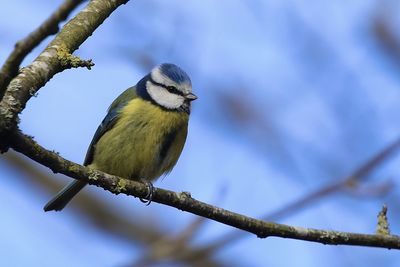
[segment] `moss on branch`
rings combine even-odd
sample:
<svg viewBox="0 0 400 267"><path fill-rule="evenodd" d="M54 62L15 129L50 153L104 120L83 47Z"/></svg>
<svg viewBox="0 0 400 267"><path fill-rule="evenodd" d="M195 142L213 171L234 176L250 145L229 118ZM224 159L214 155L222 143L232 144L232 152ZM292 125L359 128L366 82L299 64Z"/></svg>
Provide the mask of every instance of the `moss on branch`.
<svg viewBox="0 0 400 267"><path fill-rule="evenodd" d="M382 209L378 214L377 219L378 217L378 222L377 227L376 234L380 235L384 235L386 236L390 235L390 230L387 215L387 206L385 205L383 205Z"/></svg>
<svg viewBox="0 0 400 267"><path fill-rule="evenodd" d="M62 44L58 47L57 52L57 57L60 62L61 65L65 68L72 68L85 67L90 70L93 65L94 67L94 64L91 59L87 60L83 60L78 57L71 54L65 44Z"/></svg>

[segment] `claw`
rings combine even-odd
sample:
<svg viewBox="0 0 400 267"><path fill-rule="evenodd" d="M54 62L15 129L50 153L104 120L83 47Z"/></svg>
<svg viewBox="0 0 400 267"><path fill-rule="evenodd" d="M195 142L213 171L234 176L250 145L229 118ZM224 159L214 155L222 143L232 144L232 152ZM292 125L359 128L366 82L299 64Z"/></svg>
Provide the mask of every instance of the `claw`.
<svg viewBox="0 0 400 267"><path fill-rule="evenodd" d="M146 186L148 191L146 197L145 195L145 199L141 198L138 199L141 201L141 202L146 204L146 206L150 205L152 201L155 189L152 183L147 181L142 181Z"/></svg>

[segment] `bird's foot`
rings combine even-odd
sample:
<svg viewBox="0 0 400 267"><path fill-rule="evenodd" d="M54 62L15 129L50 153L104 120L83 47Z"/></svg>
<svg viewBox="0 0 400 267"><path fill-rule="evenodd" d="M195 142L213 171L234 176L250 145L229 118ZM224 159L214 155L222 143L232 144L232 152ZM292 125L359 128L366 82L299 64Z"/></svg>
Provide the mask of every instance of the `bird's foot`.
<svg viewBox="0 0 400 267"><path fill-rule="evenodd" d="M152 201L155 189L152 183L148 181L142 181L146 186L148 191L146 196L144 197L146 198L139 198L139 199L141 202L146 204L146 206L150 205L150 204Z"/></svg>

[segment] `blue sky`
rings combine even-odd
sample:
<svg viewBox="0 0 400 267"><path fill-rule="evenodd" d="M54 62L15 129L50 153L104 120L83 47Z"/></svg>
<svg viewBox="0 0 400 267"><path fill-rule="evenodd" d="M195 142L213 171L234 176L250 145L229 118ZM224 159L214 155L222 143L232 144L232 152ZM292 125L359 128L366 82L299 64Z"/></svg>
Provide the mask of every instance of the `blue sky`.
<svg viewBox="0 0 400 267"><path fill-rule="evenodd" d="M88 145L109 104L123 90L133 85L156 64L169 61L181 66L191 77L195 93L200 97L193 106L187 143L178 164L169 176L157 182L156 186L177 191L189 191L195 198L253 217L261 217L325 185L344 177L400 136L400 87L398 59L375 29L379 18L399 41L399 21L395 16L399 6L395 1L360 0L349 3L292 0L280 1L168 1L153 0L149 1L131 1L117 10L75 53L83 58L92 58L96 66L90 71L83 69L68 70L55 76L28 104L21 117L21 128L48 149L58 151L64 158L82 163ZM0 261L18 266L119 266L129 263L143 254L143 248L99 231L88 219L69 208L60 213L44 213L41 208L51 196L50 192L30 181L30 175L14 167L6 160L0 160L0 205L4 217L1 221ZM275 238L260 239L250 235L222 249L214 257L223 262L246 266L397 266L400 259L397 252L380 249L323 245ZM398 180L400 157L396 155L371 174L366 187L376 188L390 180L396 185L388 192L378 197L346 190L283 218L278 222L307 227L371 233L375 231L376 215L383 203L387 203L393 233L400 233L400 225L396 219L400 214ZM14 44L40 24L62 1L25 1L5 2L0 12L0 61L4 61ZM146 208L136 199L123 196L114 196L97 188L85 188L133 221L135 217L168 233L177 233L196 217L155 203ZM231 227L208 221L193 244L206 244L231 231ZM28 65L48 42L48 37L22 64ZM70 178L49 174L57 181L67 182Z"/></svg>

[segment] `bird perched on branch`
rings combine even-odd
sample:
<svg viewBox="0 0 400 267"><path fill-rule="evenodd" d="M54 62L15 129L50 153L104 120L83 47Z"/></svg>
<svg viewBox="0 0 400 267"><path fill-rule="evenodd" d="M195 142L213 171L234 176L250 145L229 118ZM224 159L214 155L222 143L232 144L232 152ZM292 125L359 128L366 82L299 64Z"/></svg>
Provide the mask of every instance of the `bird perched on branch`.
<svg viewBox="0 0 400 267"><path fill-rule="evenodd" d="M184 71L174 64L161 64L153 69L134 86L129 88L116 98L110 106L107 114L95 133L86 155L84 165L111 174L132 180L145 182L148 186L149 192L147 198L151 200L153 189L151 182L172 170L180 155L186 139L191 102L197 98L192 92L192 87L190 78ZM87 183L77 180L72 182L63 189L43 207L45 211L62 210L67 204Z"/></svg>

